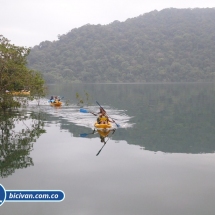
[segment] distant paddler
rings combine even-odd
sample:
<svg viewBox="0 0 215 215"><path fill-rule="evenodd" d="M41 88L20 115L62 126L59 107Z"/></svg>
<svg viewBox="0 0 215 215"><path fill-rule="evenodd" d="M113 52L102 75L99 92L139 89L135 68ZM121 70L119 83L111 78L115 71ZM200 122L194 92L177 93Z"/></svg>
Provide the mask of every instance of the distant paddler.
<svg viewBox="0 0 215 215"><path fill-rule="evenodd" d="M59 100L61 99L56 96L54 98L52 95L49 101L51 106L53 106L58 107L62 105L62 102Z"/></svg>

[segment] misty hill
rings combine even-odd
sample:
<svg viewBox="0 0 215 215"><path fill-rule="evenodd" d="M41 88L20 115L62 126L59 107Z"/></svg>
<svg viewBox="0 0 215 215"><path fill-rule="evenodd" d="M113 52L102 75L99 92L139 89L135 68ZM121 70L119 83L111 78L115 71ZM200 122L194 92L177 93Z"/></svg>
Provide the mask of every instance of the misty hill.
<svg viewBox="0 0 215 215"><path fill-rule="evenodd" d="M28 66L33 69L41 71L48 83L54 83L59 81L80 82L169 82L196 81L210 81L214 79L215 75L215 8L209 9L166 9L159 12L153 11L132 19L128 19L124 22L115 21L107 25L92 25L88 24L79 28L73 29L65 35L59 35L58 40L53 42L47 41L42 42L37 46L33 47L28 58Z"/></svg>

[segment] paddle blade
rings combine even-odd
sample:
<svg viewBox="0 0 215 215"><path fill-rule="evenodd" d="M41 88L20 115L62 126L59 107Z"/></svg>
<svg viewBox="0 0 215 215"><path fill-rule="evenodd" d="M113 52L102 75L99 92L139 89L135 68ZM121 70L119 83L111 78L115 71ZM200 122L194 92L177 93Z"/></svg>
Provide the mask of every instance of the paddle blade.
<svg viewBox="0 0 215 215"><path fill-rule="evenodd" d="M81 107L80 112L85 113L90 113L85 109L82 108Z"/></svg>
<svg viewBox="0 0 215 215"><path fill-rule="evenodd" d="M79 135L81 136L79 137L85 137L89 135L87 133L83 133Z"/></svg>
<svg viewBox="0 0 215 215"><path fill-rule="evenodd" d="M120 127L120 125L116 123L115 123L118 128Z"/></svg>

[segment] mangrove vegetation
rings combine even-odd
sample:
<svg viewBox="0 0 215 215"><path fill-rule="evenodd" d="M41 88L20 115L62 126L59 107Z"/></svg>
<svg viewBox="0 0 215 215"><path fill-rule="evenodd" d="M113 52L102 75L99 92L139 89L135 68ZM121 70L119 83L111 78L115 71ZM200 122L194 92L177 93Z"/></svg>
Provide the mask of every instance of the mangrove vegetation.
<svg viewBox="0 0 215 215"><path fill-rule="evenodd" d="M0 35L0 111L3 110L20 107L21 105L30 99L37 98L41 97L45 95L45 83L41 73L37 71L27 68L27 57L30 53L30 49L28 48L16 46L10 43L10 41L2 35ZM23 95L29 95L24 98L20 96Z"/></svg>

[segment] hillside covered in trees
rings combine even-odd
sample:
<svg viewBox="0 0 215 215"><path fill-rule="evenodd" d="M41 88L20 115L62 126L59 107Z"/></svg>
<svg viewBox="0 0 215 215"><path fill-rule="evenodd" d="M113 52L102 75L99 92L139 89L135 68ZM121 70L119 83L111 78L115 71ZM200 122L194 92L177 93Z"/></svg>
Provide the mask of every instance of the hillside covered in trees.
<svg viewBox="0 0 215 215"><path fill-rule="evenodd" d="M88 24L72 30L66 34L58 36L58 40L53 42L47 41L42 42L37 46L33 47L28 58L28 67L42 72L47 83L57 83L58 81L98 83L119 82L181 82L204 81L214 81L215 75L215 8L199 9L175 9L171 8L160 11L154 11L139 16L139 17L128 19L124 22L115 21L107 25L92 25Z"/></svg>

